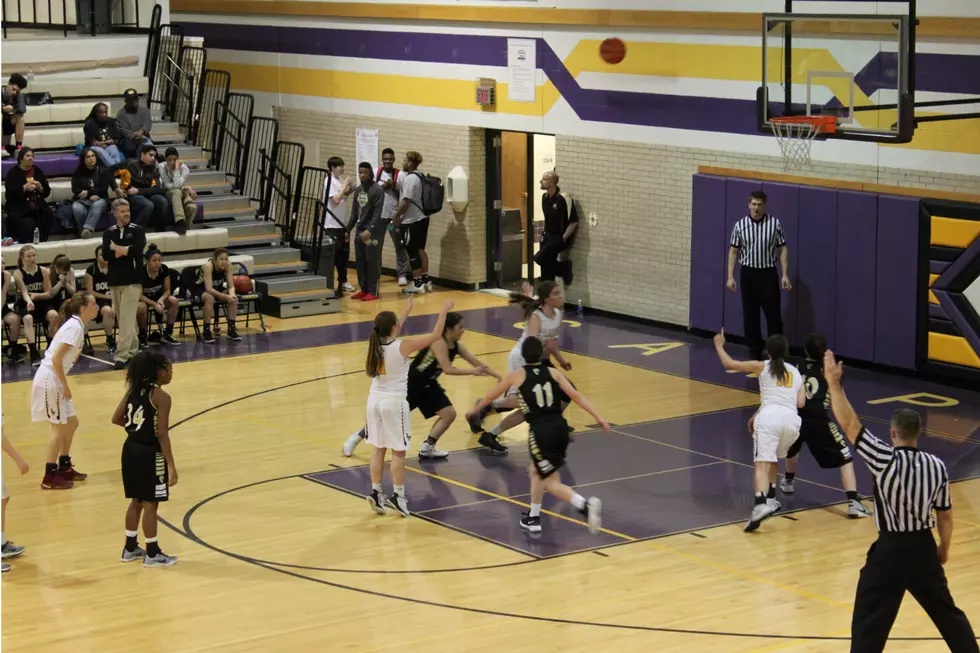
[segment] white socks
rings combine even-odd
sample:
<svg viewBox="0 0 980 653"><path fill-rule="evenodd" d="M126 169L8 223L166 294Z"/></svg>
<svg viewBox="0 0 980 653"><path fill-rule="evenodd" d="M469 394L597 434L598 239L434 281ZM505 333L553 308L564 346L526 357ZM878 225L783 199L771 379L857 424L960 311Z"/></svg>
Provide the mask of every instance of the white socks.
<svg viewBox="0 0 980 653"><path fill-rule="evenodd" d="M488 432L496 437L497 436L499 436L502 432L502 430L499 423L498 424L490 428Z"/></svg>
<svg viewBox="0 0 980 653"><path fill-rule="evenodd" d="M382 495L383 491L382 484L380 483L372 483L372 490L377 492Z"/></svg>
<svg viewBox="0 0 980 653"><path fill-rule="evenodd" d="M575 493L571 499L571 503L576 509L580 510L584 510L586 505L586 499L582 495Z"/></svg>
<svg viewBox="0 0 980 653"><path fill-rule="evenodd" d="M538 503L531 503L530 506L529 517L536 517L540 516L542 504Z"/></svg>
<svg viewBox="0 0 980 653"><path fill-rule="evenodd" d="M393 485L394 492L398 497L405 498L405 485Z"/></svg>

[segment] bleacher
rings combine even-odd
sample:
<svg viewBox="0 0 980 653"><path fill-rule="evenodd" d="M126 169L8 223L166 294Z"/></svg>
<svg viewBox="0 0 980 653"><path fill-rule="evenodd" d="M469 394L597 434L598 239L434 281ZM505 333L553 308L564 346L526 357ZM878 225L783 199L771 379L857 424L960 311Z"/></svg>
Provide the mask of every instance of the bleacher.
<svg viewBox="0 0 980 653"><path fill-rule="evenodd" d="M187 183L198 192L198 212L193 227L182 236L172 232L147 233L147 242L154 242L164 254L166 265L177 272L189 266L202 265L219 246L231 250L231 260L246 267L257 289L269 296L277 316L306 315L340 310L324 277L312 274L297 248L282 246L284 238L275 219L260 219L256 210L256 197L265 197L266 175L260 174L263 187L249 199L240 187L241 175L219 169L213 139L200 133L203 129L217 130L213 104L209 126L197 125L189 140L187 127L164 116L168 106L152 103L154 122L151 137L161 154L168 145L176 146L191 172ZM36 150L35 164L47 175L52 191L48 203L71 199L70 178L78 164L76 147L83 142L82 127L95 102L106 102L113 117L122 103L122 93L129 88L137 88L144 103L155 95L146 77L99 77L96 70L92 79L33 79L26 93L49 92L53 103L27 108L24 144ZM37 246L39 265L48 265L59 253L69 256L81 285L85 270L94 260L94 248L101 243L101 233L84 241L58 227L50 240ZM1 248L3 258L9 269L16 266L20 244ZM3 176L17 163L13 156L2 161ZM112 217L106 212L102 228L112 224ZM201 103L205 105L208 89L201 88ZM212 70L198 71L206 79Z"/></svg>

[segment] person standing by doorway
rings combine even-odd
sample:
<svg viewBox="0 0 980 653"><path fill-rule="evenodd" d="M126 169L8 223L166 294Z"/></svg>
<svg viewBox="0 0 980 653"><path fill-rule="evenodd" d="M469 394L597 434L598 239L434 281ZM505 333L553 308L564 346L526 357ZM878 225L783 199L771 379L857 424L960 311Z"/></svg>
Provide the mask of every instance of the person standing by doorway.
<svg viewBox="0 0 980 653"><path fill-rule="evenodd" d="M753 191L749 198L749 214L737 222L732 233L728 258L727 288L732 292L739 290L734 277L736 260L741 263L741 292L743 315L744 334L755 360L763 360L763 341L761 328L760 309L766 316L768 336L783 335L780 289L792 290L789 274L789 253L781 222L766 212L767 195L761 191ZM777 257L782 271L781 279L776 269Z"/></svg>
<svg viewBox="0 0 980 653"><path fill-rule="evenodd" d="M411 275L411 269L408 253L401 236L400 232L391 228L392 219L398 207L400 185L404 177L394 165L396 156L394 150L386 147L382 152L382 166L377 169L376 179L384 192L384 204L382 210L382 219L385 230L389 235L395 248L396 262L396 273L399 286L407 286ZM379 259L383 251L383 240L379 245Z"/></svg>
<svg viewBox="0 0 980 653"><path fill-rule="evenodd" d="M417 171L423 160L421 154L415 151L408 151L405 155L402 172L404 178L401 183L399 204L392 218L392 228L401 230L409 254L413 277L413 282L404 288L402 292L411 294L422 293L433 288L428 275L429 260L425 250L429 225L429 217L422 211L422 175Z"/></svg>
<svg viewBox="0 0 980 653"><path fill-rule="evenodd" d="M348 264L350 256L350 235L344 221L346 213L346 198L355 191L357 187L349 176L345 176L345 164L342 158L334 156L329 158L327 163L329 174L324 183L324 203L327 209L324 219L324 232L334 240L334 258L333 263L337 273L337 296L341 297L344 292L354 292L354 286L348 282Z"/></svg>
<svg viewBox="0 0 980 653"><path fill-rule="evenodd" d="M554 281L558 276L562 277L565 286L572 284L571 260L559 261L559 256L572 246L579 225L579 221L574 203L570 195L560 190L559 177L555 171L546 171L541 178L540 187L544 192L541 199L545 225L541 238L539 250L533 259L540 268L539 281Z"/></svg>

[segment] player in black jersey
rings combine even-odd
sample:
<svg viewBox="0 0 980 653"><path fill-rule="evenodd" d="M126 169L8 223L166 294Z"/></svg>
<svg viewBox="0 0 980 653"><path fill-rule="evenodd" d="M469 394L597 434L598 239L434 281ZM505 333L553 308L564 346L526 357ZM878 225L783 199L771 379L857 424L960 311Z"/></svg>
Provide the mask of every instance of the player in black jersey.
<svg viewBox="0 0 980 653"><path fill-rule="evenodd" d="M116 343L114 335L115 315L111 305L112 301L108 281L108 263L102 255L102 245L95 247L95 262L86 269L84 280L85 290L93 294L99 307L99 312L95 320L96 324L101 324L105 335L107 353L111 356L115 353Z"/></svg>
<svg viewBox="0 0 980 653"><path fill-rule="evenodd" d="M121 560L127 562L143 559L144 567L171 566L178 558L162 553L157 541L158 503L169 499L169 487L176 485L178 478L169 436L169 419L171 408L171 397L161 388L172 380L173 370L170 361L163 355L149 351L139 352L131 361L127 373L127 391L112 416L112 423L124 428L128 435L122 450L122 472L125 494L131 501L126 514L126 541ZM138 547L137 537L141 517L147 546L146 551Z"/></svg>
<svg viewBox="0 0 980 653"><path fill-rule="evenodd" d="M28 344L32 367L40 366L42 358L35 342L35 324L47 322L49 342L54 336L52 325L58 318L57 311L50 306L51 289L47 275L47 270L37 264L36 249L31 245L23 245L19 251L17 270L13 274L19 298L14 307L23 320L24 334Z"/></svg>
<svg viewBox="0 0 980 653"><path fill-rule="evenodd" d="M611 426L572 385L560 370L542 364L544 346L537 337L529 336L523 342L521 352L525 365L511 372L466 414L467 420L513 387L518 388L519 405L529 426L528 442L531 461L529 468L531 487L530 511L521 515L520 526L533 533L541 531L540 514L544 491L548 492L557 498L570 503L584 515L591 533L596 534L601 528L601 502L595 497L587 499L559 481L558 471L565 463L566 450L570 442L568 426L562 414L562 393L590 414L607 434Z"/></svg>
<svg viewBox="0 0 980 653"><path fill-rule="evenodd" d="M141 276L141 295L137 310L138 337L140 349L145 349L151 342L156 343L162 342L172 346L181 344L173 335L174 326L179 310L179 300L172 294L170 270L163 262L160 250L152 242L147 248L145 257L146 261ZM162 328L148 337L148 325L151 314ZM165 317L167 326L162 326Z"/></svg>
<svg viewBox="0 0 980 653"><path fill-rule="evenodd" d="M848 501L848 518L872 517L873 512L861 503L858 496L852 454L845 437L829 414L830 397L823 371L823 361L827 346L825 336L811 333L806 339L804 348L807 360L798 368L803 376L807 402L799 412L802 421L799 439L788 450L786 462L786 473L780 484L780 490L787 495L795 492L795 475L798 464L798 456L805 443L821 469L839 468L843 485Z"/></svg>
<svg viewBox="0 0 980 653"><path fill-rule="evenodd" d="M464 331L463 314L456 312L447 313L442 339L419 351L410 365L407 386L407 399L411 410L418 409L426 419L437 418L419 452L419 458L437 459L448 458L449 452L435 449L436 443L456 419L457 412L437 379L443 374L459 375L492 376L499 380L501 376L476 358L461 342ZM350 436L343 447L343 454L349 457L360 442L367 437L364 428ZM469 363L473 369L456 368L453 363L457 355Z"/></svg>

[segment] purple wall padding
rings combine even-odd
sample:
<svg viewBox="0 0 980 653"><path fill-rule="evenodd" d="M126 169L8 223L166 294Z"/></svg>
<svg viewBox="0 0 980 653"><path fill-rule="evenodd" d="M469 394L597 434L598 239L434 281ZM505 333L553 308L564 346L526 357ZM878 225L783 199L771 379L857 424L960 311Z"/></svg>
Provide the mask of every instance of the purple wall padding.
<svg viewBox="0 0 980 653"><path fill-rule="evenodd" d="M792 283L796 283L798 269L799 217L801 187L797 185L771 182L763 183L763 190L767 195L767 210L782 223L790 256L789 275ZM781 291L781 310L784 334L792 344L797 342L797 297L794 291ZM768 326L763 315L763 337L768 336ZM782 273L781 266L777 264L780 276Z"/></svg>
<svg viewBox="0 0 980 653"><path fill-rule="evenodd" d="M919 256L919 199L915 198L881 195L878 199L878 211L875 320L875 339L874 362L909 369L916 369L918 260Z"/></svg>
<svg viewBox="0 0 980 653"><path fill-rule="evenodd" d="M726 234L726 218L725 207L727 182L725 178L696 174L693 178L693 207L691 249L690 311L689 316L690 326L715 332L723 325L727 246L730 234Z"/></svg>
<svg viewBox="0 0 980 653"><path fill-rule="evenodd" d="M799 193L798 245L790 251L792 259L798 261L792 294L796 297L797 319L797 339L791 342L802 344L809 333L822 333L827 339L828 344L832 349L835 345L836 273L838 242L837 226L838 216L838 190L813 187L801 187Z"/></svg>
<svg viewBox="0 0 980 653"><path fill-rule="evenodd" d="M836 306L833 318L835 326L835 352L841 356L868 361L874 361L875 343L876 251L878 216L878 197L874 194L849 191L838 191L837 221L836 288Z"/></svg>
<svg viewBox="0 0 980 653"><path fill-rule="evenodd" d="M763 184L759 181L728 178L726 186L725 205L725 233L726 245L730 240L733 228L737 221L747 215L749 194L755 190L761 190ZM740 291L739 287L739 293L724 292L724 327L726 332L738 336L744 336ZM739 266L735 268L735 281L740 284L739 273ZM725 272L723 276L727 276L727 245L724 259L725 259Z"/></svg>

